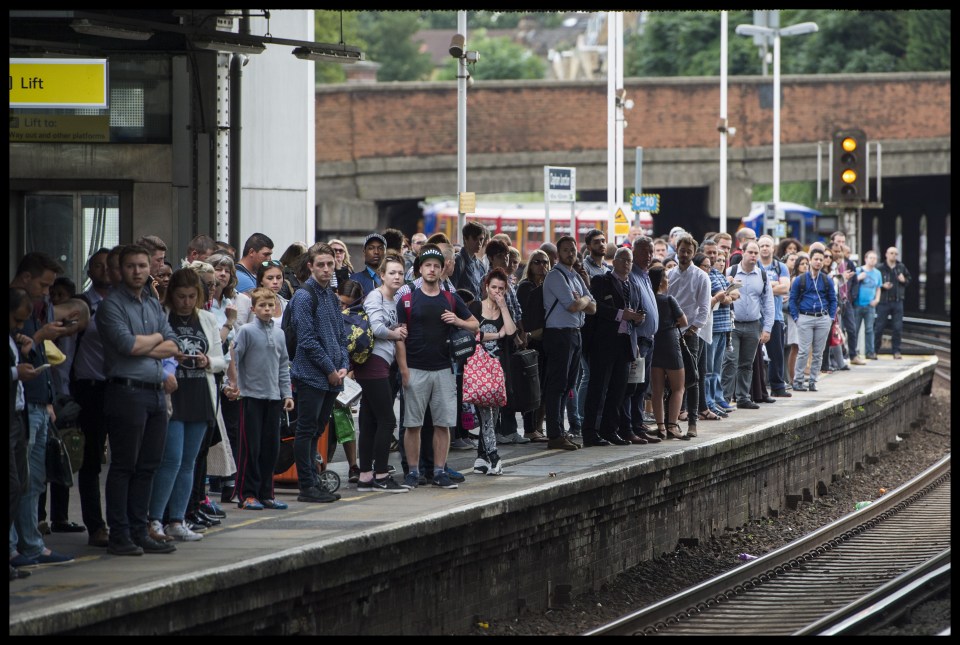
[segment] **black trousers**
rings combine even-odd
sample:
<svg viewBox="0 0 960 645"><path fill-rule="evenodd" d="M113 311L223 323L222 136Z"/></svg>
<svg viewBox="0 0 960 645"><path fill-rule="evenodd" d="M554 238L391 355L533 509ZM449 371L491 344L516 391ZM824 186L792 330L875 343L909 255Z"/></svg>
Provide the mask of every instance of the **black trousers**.
<svg viewBox="0 0 960 645"><path fill-rule="evenodd" d="M630 363L630 337L626 335L625 339L615 338L599 347L594 348L589 359L589 368L590 378L588 382L582 428L584 439L596 439L597 435L608 436L619 432L620 420L620 410L626 389Z"/></svg>
<svg viewBox="0 0 960 645"><path fill-rule="evenodd" d="M107 437L105 391L106 393L106 381L76 380L71 385L75 400L81 407L79 418L79 424L85 440L83 463L78 472L77 486L80 497L82 520L91 535L105 526L101 501L100 476Z"/></svg>
<svg viewBox="0 0 960 645"><path fill-rule="evenodd" d="M377 474L388 474L389 451L396 419L393 409L393 405L396 393L395 389L391 384L391 379L389 377L380 379L358 379L362 392L359 416L358 465L362 473L376 469Z"/></svg>
<svg viewBox="0 0 960 645"><path fill-rule="evenodd" d="M546 380L544 388L546 428L548 438L555 439L563 436L563 415L567 393L574 387L580 362L581 340L579 329L560 329L548 328L544 330L543 341L544 354L546 359Z"/></svg>

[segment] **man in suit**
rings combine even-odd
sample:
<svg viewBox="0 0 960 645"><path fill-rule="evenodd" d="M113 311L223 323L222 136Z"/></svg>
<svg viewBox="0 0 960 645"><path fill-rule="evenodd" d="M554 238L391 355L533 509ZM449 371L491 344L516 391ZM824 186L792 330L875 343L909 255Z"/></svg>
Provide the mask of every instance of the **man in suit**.
<svg viewBox="0 0 960 645"><path fill-rule="evenodd" d="M634 255L629 248L619 248L614 257L612 271L592 276L590 290L597 304L597 310L590 325L592 329L586 334L585 343L591 344L589 355L591 379L588 386L583 424L583 447L656 443L659 439L640 436L632 432L627 436L619 435L620 407L624 397L630 363L637 357L638 349L637 327L646 319L642 310L640 292L631 286L630 275Z"/></svg>

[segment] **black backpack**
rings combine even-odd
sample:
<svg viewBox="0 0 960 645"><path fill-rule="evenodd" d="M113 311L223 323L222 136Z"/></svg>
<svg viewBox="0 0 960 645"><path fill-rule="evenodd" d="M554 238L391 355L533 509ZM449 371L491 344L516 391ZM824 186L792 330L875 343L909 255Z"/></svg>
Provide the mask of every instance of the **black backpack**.
<svg viewBox="0 0 960 645"><path fill-rule="evenodd" d="M283 313L280 326L284 333L288 356L291 364L295 356L297 344L297 335L296 326L293 321L292 314L292 299L288 304ZM307 288L310 293L312 302L311 311L315 311L318 304L318 296L315 289L310 285L302 285Z"/></svg>

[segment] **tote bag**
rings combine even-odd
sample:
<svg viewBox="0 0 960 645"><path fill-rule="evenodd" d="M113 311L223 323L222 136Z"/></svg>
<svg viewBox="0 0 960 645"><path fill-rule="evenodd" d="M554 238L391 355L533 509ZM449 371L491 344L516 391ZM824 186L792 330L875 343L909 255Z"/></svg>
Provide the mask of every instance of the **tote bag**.
<svg viewBox="0 0 960 645"><path fill-rule="evenodd" d="M492 408L505 406L507 401L506 386L503 369L498 359L490 356L480 343L478 333L477 338L477 349L468 359L464 367L463 380L463 403L470 403L477 406Z"/></svg>

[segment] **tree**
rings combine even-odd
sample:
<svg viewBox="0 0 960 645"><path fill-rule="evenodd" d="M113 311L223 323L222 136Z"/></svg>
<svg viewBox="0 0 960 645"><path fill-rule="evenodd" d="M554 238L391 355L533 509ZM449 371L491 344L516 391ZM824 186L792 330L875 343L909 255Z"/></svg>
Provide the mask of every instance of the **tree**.
<svg viewBox="0 0 960 645"><path fill-rule="evenodd" d="M343 42L352 46L359 46L363 51L367 48L366 41L360 35L361 31L356 12L315 10L315 32L314 41L333 44ZM341 63L325 63L317 62L315 66L315 75L317 84L334 83L340 83L345 81L345 74Z"/></svg>
<svg viewBox="0 0 960 645"><path fill-rule="evenodd" d="M480 52L480 60L475 64L470 65L469 73L475 80L541 79L545 77L546 66L543 60L536 56L528 49L511 41L507 37L487 38L485 29L471 31L467 44L469 50ZM437 75L438 80L455 80L458 72L458 60L451 58Z"/></svg>
<svg viewBox="0 0 960 645"><path fill-rule="evenodd" d="M413 42L412 37L423 26L419 12L407 11L365 11L358 14L359 23L369 43L366 53L367 60L375 61L381 65L378 71L377 80L381 82L398 81L413 81L428 80L433 70L433 64L430 55L419 50L419 43Z"/></svg>

